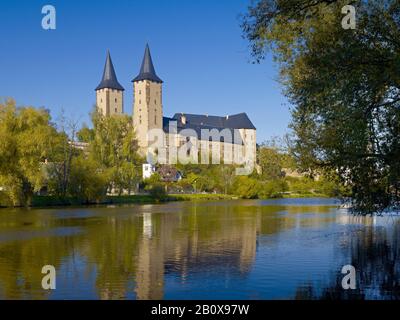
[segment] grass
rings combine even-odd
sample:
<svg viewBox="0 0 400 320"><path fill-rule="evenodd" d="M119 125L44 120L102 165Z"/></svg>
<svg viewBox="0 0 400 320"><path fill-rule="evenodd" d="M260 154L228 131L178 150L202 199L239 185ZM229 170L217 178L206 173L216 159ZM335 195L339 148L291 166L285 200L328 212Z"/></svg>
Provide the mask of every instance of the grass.
<svg viewBox="0 0 400 320"><path fill-rule="evenodd" d="M82 205L82 201L78 199L70 197L65 199L62 199L58 197L52 196L34 196L32 200L32 202L31 206L34 207L43 207L60 206L81 205Z"/></svg>
<svg viewBox="0 0 400 320"><path fill-rule="evenodd" d="M108 204L133 204L156 203L174 201L200 201L223 200L237 199L237 197L231 195L215 194L171 194L166 196L161 199L154 198L153 196L144 194L138 195L130 195L112 196L108 196L104 199L96 202L92 202L88 203L77 198L70 197L63 199L53 196L34 196L32 200L32 207L43 207L66 206L95 205Z"/></svg>
<svg viewBox="0 0 400 320"><path fill-rule="evenodd" d="M170 194L169 197L173 198L177 201L203 201L222 200L227 200L238 199L238 197L233 195L217 194Z"/></svg>
<svg viewBox="0 0 400 320"><path fill-rule="evenodd" d="M153 197L149 195L122 195L120 196L107 196L104 202L104 203L109 204L121 204L150 203L160 202L160 200ZM162 201L168 201L168 199L164 200Z"/></svg>
<svg viewBox="0 0 400 320"><path fill-rule="evenodd" d="M88 203L77 198L70 197L63 199L53 196L34 196L32 200L32 207L45 207L68 206L96 205L109 204L136 204L157 203L173 201L207 201L230 200L240 199L240 197L234 195L216 194L204 194L170 194L161 199L157 199L150 195L143 194L137 195L108 196L101 201ZM288 193L281 195L281 198L301 198L324 197L328 197L327 195L314 193Z"/></svg>
<svg viewBox="0 0 400 320"><path fill-rule="evenodd" d="M149 195L125 195L121 196L107 196L103 199L98 201L90 202L89 203L80 199L70 197L63 199L53 196L34 196L32 202L32 207L40 207L63 206L69 206L90 205L113 204L127 204L156 203L161 201ZM166 198L164 201L172 201L173 199Z"/></svg>

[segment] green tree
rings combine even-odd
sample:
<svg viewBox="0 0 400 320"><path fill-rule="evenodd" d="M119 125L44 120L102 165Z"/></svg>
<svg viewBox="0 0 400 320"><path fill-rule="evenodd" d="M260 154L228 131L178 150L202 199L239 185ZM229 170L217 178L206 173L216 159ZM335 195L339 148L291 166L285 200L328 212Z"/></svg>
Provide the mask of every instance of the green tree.
<svg viewBox="0 0 400 320"><path fill-rule="evenodd" d="M86 156L82 154L72 159L72 168L70 178L70 182L68 190L69 195L80 200L85 203L89 203L98 202L103 199L106 195L107 188L110 178L101 168L98 163L91 158L86 157Z"/></svg>
<svg viewBox="0 0 400 320"><path fill-rule="evenodd" d="M89 151L89 155L95 162L99 163L106 174L110 177L109 190L116 189L120 195L123 190L132 190L139 181L141 176L141 166L143 159L139 156L137 143L135 136L132 119L126 115L117 115L106 117L95 111L92 115L92 119L94 127L94 132L93 139L90 143Z"/></svg>
<svg viewBox="0 0 400 320"><path fill-rule="evenodd" d="M260 164L261 170L261 175L263 179L277 179L281 178L284 174L282 168L283 157L276 148L263 145L257 150L258 162L259 166Z"/></svg>
<svg viewBox="0 0 400 320"><path fill-rule="evenodd" d="M95 136L94 130L89 128L86 124L83 124L82 128L77 132L77 137L79 142L84 142L88 143L94 140L94 134Z"/></svg>
<svg viewBox="0 0 400 320"><path fill-rule="evenodd" d="M276 180L264 181L262 182L260 186L258 194L258 198L262 199L273 198L277 198L282 197L282 194L288 190L288 185L285 179L274 179Z"/></svg>
<svg viewBox="0 0 400 320"><path fill-rule="evenodd" d="M232 193L246 199L254 199L258 197L261 187L261 185L259 181L255 179L251 178L247 176L237 176L233 184L232 189Z"/></svg>
<svg viewBox="0 0 400 320"><path fill-rule="evenodd" d="M190 182L197 192L205 191L206 192L216 192L223 193L227 194L231 187L234 180L235 174L235 167L232 165L215 165L209 164L207 165L203 164L197 165L193 164L181 165L176 166L183 175L183 176L190 180Z"/></svg>
<svg viewBox="0 0 400 320"><path fill-rule="evenodd" d="M204 171L203 174L206 178L209 184L206 191L222 193L227 195L234 181L235 175L235 167L232 165L214 165L210 164Z"/></svg>
<svg viewBox="0 0 400 320"><path fill-rule="evenodd" d="M43 173L42 165L46 159L50 161L55 157L58 149L58 143L65 138L58 133L51 121L49 112L44 109L37 109L30 107L17 107L14 100L8 100L4 104L0 104L0 183L12 205L29 205L34 193L42 188L45 182L45 177Z"/></svg>
<svg viewBox="0 0 400 320"><path fill-rule="evenodd" d="M151 196L157 200L162 200L165 198L166 194L166 187L164 183L162 181L161 177L158 173L154 173L152 176L144 181L145 185L145 190L148 191Z"/></svg>
<svg viewBox="0 0 400 320"><path fill-rule="evenodd" d="M280 65L280 79L285 88L285 92L293 106L291 126L295 134L292 151L303 170L317 170L337 173L343 183L350 186L355 212L364 213L380 212L389 206L400 204L400 78L400 25L399 0L371 0L351 2L356 8L356 29L345 30L342 26L342 7L350 2L341 0L260 0L251 6L243 21L243 30L251 45L256 61L261 61L269 47L273 52L276 60Z"/></svg>

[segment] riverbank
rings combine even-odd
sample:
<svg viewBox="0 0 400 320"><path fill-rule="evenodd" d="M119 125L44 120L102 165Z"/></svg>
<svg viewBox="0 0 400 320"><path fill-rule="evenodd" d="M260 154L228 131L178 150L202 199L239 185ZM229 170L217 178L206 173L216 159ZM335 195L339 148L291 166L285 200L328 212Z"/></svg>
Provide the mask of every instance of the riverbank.
<svg viewBox="0 0 400 320"><path fill-rule="evenodd" d="M130 195L112 196L108 196L104 199L96 202L86 202L81 199L69 197L67 198L61 198L53 196L33 196L31 207L39 208L44 207L75 206L108 205L113 204L150 204L163 203L177 201L207 201L230 200L237 200L241 198L234 195L199 193L201 194L170 194L160 198L156 198L153 196L146 194ZM329 196L322 194L311 193L307 194L297 194L284 194L279 198L328 198ZM0 208L7 208L2 206Z"/></svg>
<svg viewBox="0 0 400 320"><path fill-rule="evenodd" d="M104 200L96 202L86 202L76 198L67 198L63 199L52 196L35 196L32 201L31 207L44 207L67 206L94 205L123 204L134 204L159 203L175 201L204 201L227 200L239 199L237 196L220 194L171 194L159 199L147 194L140 194L138 195L107 196Z"/></svg>
<svg viewBox="0 0 400 320"><path fill-rule="evenodd" d="M287 199L294 198L332 198L332 196L324 194L318 193L291 193L289 194L284 194L280 197L283 198L289 198Z"/></svg>

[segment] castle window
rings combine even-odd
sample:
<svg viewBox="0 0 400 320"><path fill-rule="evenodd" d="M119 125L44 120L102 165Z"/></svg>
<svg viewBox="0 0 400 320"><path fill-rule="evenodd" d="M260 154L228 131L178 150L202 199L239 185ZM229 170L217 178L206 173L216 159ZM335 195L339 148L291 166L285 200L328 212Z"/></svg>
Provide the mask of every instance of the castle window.
<svg viewBox="0 0 400 320"><path fill-rule="evenodd" d="M156 105L157 102L155 98L154 102Z"/></svg>
<svg viewBox="0 0 400 320"><path fill-rule="evenodd" d="M117 113L117 108L115 108L115 113Z"/></svg>
<svg viewBox="0 0 400 320"><path fill-rule="evenodd" d="M102 98L101 100L101 104L103 102Z"/></svg>
<svg viewBox="0 0 400 320"><path fill-rule="evenodd" d="M157 117L155 115L154 120L155 124L157 124Z"/></svg>
<svg viewBox="0 0 400 320"><path fill-rule="evenodd" d="M139 94L141 94L141 90L139 90Z"/></svg>
<svg viewBox="0 0 400 320"><path fill-rule="evenodd" d="M139 100L139 104L141 104L141 100Z"/></svg>
<svg viewBox="0 0 400 320"><path fill-rule="evenodd" d="M117 103L117 98L115 98L115 103Z"/></svg>

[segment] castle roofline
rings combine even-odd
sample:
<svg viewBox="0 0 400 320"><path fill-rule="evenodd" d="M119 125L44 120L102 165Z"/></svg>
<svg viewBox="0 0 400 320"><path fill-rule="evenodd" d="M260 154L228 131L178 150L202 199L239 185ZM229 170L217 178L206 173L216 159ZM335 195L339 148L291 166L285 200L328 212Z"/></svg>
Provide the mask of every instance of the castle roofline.
<svg viewBox="0 0 400 320"><path fill-rule="evenodd" d="M182 134L187 137L192 136L196 138L201 141L213 141L211 136L208 137L208 140L203 140L202 130L211 130L216 129L218 130L222 128L206 125L195 124L187 122L184 124L178 119L174 116L173 118L163 117L163 129L164 133L169 134L169 133L176 134L174 133ZM237 140L229 141L225 141L225 137L221 136L218 142L228 142L234 144L243 145L244 142L240 136ZM177 122L177 132L170 132L170 122ZM232 138L234 135L234 128L223 128L230 131ZM183 129L192 129L188 131Z"/></svg>
<svg viewBox="0 0 400 320"><path fill-rule="evenodd" d="M249 118L246 113L238 113L240 114L228 115L224 117L210 115L188 114L184 114L187 122L194 125L207 126L218 128L243 129L251 129L256 130L256 128L253 124ZM177 113L172 117L178 120L182 117L182 113Z"/></svg>
<svg viewBox="0 0 400 320"><path fill-rule="evenodd" d="M124 91L124 88L120 84L117 79L113 64L111 58L109 51L107 51L107 56L102 79L100 83L96 88L95 91L106 88Z"/></svg>
<svg viewBox="0 0 400 320"><path fill-rule="evenodd" d="M145 52L144 55L139 75L132 80L132 82L147 80L148 80L159 83L163 83L163 81L157 76L152 60L150 52L149 46L150 45L146 44Z"/></svg>

